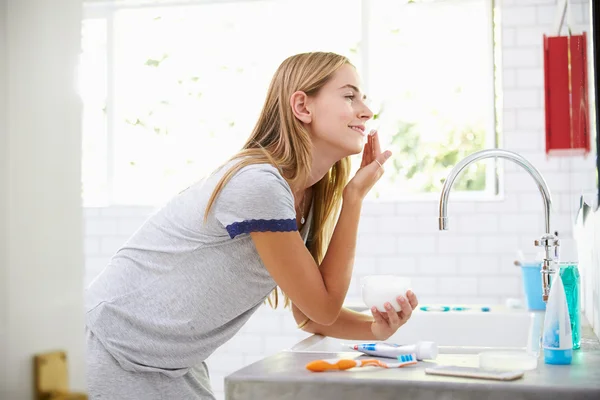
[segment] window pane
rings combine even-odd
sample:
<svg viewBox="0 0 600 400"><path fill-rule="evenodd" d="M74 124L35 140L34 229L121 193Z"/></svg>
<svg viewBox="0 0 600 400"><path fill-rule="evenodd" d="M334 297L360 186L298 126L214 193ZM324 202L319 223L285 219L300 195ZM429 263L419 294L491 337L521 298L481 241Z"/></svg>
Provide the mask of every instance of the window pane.
<svg viewBox="0 0 600 400"><path fill-rule="evenodd" d="M481 0L462 0L427 3L403 4L395 0L370 1L369 47L368 68L369 95L375 99L374 109L378 118L374 122L394 155L381 182L377 186L378 192L389 196L433 192L439 192L448 173L455 164L470 153L493 145L495 136L492 26L488 2ZM454 185L455 190L481 191L486 189L486 163L481 162L463 172ZM493 182L489 182L488 190L493 188Z"/></svg>
<svg viewBox="0 0 600 400"><path fill-rule="evenodd" d="M115 13L114 68L115 76L114 121L114 203L150 204L164 201L200 178L239 149L251 132L260 110L272 75L283 59L295 53L318 50L334 51L346 55L360 68L358 45L360 40L360 0L342 0L323 2L313 0L300 3L291 1L255 1L219 4L215 3L197 6L130 9Z"/></svg>

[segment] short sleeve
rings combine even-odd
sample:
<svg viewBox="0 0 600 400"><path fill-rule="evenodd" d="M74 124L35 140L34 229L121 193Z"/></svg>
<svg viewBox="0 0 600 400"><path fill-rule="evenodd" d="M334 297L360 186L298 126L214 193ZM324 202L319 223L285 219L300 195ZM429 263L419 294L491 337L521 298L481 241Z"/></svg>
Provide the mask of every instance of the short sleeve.
<svg viewBox="0 0 600 400"><path fill-rule="evenodd" d="M225 228L232 239L239 235L257 231L293 231L297 230L295 209L292 191L286 181L273 166L264 164L245 166L228 181L219 194L215 202L215 217Z"/></svg>

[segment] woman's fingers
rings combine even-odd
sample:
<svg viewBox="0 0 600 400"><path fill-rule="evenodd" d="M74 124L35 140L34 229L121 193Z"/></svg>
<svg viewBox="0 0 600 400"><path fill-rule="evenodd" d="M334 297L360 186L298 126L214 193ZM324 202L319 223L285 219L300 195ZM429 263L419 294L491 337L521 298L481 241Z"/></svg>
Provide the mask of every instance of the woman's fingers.
<svg viewBox="0 0 600 400"><path fill-rule="evenodd" d="M413 310L417 308L418 304L418 299L414 292L413 292L410 290L408 290L406 294L407 294L407 298Z"/></svg>
<svg viewBox="0 0 600 400"><path fill-rule="evenodd" d="M346 187L347 191L352 192L360 198L364 199L368 192L381 177L384 173L384 164L392 155L391 151L387 150L382 153L378 153L375 159L375 151L372 150L376 147L379 148L378 142L378 135L375 130L371 132L367 138L367 142L364 147L361 166L352 179L348 183Z"/></svg>
<svg viewBox="0 0 600 400"><path fill-rule="evenodd" d="M401 307L400 318L401 319L403 324L410 318L412 314L413 308L410 303L407 299L401 296L399 298L398 296L398 301Z"/></svg>
<svg viewBox="0 0 600 400"><path fill-rule="evenodd" d="M368 141L364 146L363 151L360 168L364 168L363 167L368 164L366 164L366 157L368 149Z"/></svg>
<svg viewBox="0 0 600 400"><path fill-rule="evenodd" d="M383 324L383 323L387 324L382 315L377 309L376 307L372 307L371 310L374 320L377 323Z"/></svg>
<svg viewBox="0 0 600 400"><path fill-rule="evenodd" d="M391 151L387 150L383 153L378 155L379 156L375 159L374 159L373 163L376 167L376 171L380 173L380 177L384 172L384 164L391 155Z"/></svg>
<svg viewBox="0 0 600 400"><path fill-rule="evenodd" d="M369 134L368 139L369 137L370 147L370 159L371 163L374 158L374 150L373 139L375 134L376 136L376 133L373 129Z"/></svg>
<svg viewBox="0 0 600 400"><path fill-rule="evenodd" d="M378 158L381 153L381 148L379 136L377 131L376 130L372 136L372 143L371 141L372 149L372 159L374 160Z"/></svg>
<svg viewBox="0 0 600 400"><path fill-rule="evenodd" d="M391 155L391 152L388 150L383 153L382 154L378 132L372 129L368 136L369 152L370 156L367 158L363 158L363 161L366 161L367 165L372 164L374 172L380 177L384 171L383 165ZM361 167L363 166L361 163Z"/></svg>
<svg viewBox="0 0 600 400"><path fill-rule="evenodd" d="M367 160L367 165L371 163L373 160L373 139L375 132L376 131L372 130L368 133L367 140L369 144L369 150L368 152L366 162Z"/></svg>
<svg viewBox="0 0 600 400"><path fill-rule="evenodd" d="M399 323L400 323L400 319L398 314L395 310L390 303L386 303L385 306L390 326L398 327Z"/></svg>
<svg viewBox="0 0 600 400"><path fill-rule="evenodd" d="M361 168L368 165L372 162L372 135L373 129L367 136L367 142L366 142L364 147L363 152L361 163Z"/></svg>

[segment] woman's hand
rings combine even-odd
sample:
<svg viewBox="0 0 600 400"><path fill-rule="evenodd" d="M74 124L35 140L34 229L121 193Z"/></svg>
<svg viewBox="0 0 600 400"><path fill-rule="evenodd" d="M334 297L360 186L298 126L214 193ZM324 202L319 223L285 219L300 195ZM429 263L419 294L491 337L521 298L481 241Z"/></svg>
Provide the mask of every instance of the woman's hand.
<svg viewBox="0 0 600 400"><path fill-rule="evenodd" d="M388 150L382 153L378 134L376 130L372 130L367 137L367 142L364 147L361 165L353 178L349 181L344 190L344 195L351 195L356 196L362 201L369 191L385 172L383 166L385 162L391 155L391 151Z"/></svg>
<svg viewBox="0 0 600 400"><path fill-rule="evenodd" d="M371 331L377 340L386 340L391 336L403 325L408 321L412 314L413 309L417 308L418 302L417 297L410 289L406 294L406 299L400 295L397 300L402 310L397 314L389 302L385 304L386 312L384 313L378 311L375 306L371 310L374 320L371 326Z"/></svg>

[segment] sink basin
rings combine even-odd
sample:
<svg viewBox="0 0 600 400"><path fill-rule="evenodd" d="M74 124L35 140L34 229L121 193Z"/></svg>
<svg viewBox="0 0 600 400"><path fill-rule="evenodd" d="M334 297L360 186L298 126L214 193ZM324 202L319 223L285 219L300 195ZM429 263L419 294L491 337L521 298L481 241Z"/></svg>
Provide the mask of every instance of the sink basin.
<svg viewBox="0 0 600 400"><path fill-rule="evenodd" d="M410 320L386 341L399 344L411 344L421 341L432 341L438 344L439 354L477 354L483 351L492 350L520 351L537 352L539 348L539 340L542 327L543 313L523 310L512 310L501 306L491 307L489 312L480 311L481 307L473 306L467 311L450 311L444 312L415 310ZM346 352L350 351L345 343L365 342L360 340L344 340L314 335L295 345L290 351L301 352Z"/></svg>

